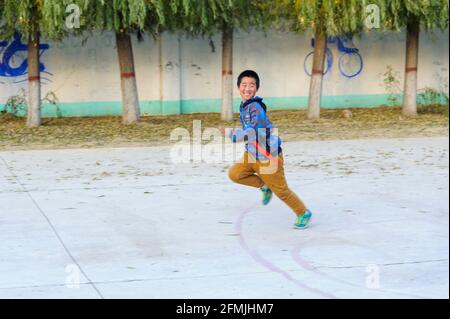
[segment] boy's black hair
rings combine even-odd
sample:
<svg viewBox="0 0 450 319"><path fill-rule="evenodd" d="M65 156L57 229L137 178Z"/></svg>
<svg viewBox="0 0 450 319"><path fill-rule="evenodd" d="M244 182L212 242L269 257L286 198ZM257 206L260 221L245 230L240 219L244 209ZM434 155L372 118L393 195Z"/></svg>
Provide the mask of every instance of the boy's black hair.
<svg viewBox="0 0 450 319"><path fill-rule="evenodd" d="M260 85L260 80L258 75L255 71L251 70L246 70L242 72L241 73L238 77L237 84L238 88L239 87L242 80L242 78L246 77L250 77L255 79L256 81L256 86L258 90Z"/></svg>

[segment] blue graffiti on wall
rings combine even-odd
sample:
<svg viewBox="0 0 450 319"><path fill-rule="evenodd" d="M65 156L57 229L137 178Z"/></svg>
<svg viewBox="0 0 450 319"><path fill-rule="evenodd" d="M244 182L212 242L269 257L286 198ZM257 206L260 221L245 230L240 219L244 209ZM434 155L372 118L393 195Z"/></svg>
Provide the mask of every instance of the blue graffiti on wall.
<svg viewBox="0 0 450 319"><path fill-rule="evenodd" d="M28 50L28 45L21 42L20 35L15 33L12 42L4 41L0 41L0 77L15 78L13 83L18 83L26 81L28 79L15 79L18 77L22 77L28 74L28 58L25 57ZM41 57L44 52L49 49L49 45L42 43L39 47L39 57ZM39 63L39 72L54 75L46 70L46 67L43 63ZM40 78L44 83L51 80L47 78Z"/></svg>
<svg viewBox="0 0 450 319"><path fill-rule="evenodd" d="M352 47L347 46L347 43L352 44L351 38L345 37L328 37L327 40L326 56L325 67L323 73L326 74L332 68L333 64L333 55L328 45L329 44L337 44L338 51L342 53L339 58L339 62L338 65L340 73L344 76L348 78L352 78L360 74L363 69L363 59L359 53L359 49ZM310 52L305 58L304 63L304 69L307 75L311 77L312 69L312 64L313 56L314 52ZM311 45L314 49L315 40L313 37L311 40Z"/></svg>

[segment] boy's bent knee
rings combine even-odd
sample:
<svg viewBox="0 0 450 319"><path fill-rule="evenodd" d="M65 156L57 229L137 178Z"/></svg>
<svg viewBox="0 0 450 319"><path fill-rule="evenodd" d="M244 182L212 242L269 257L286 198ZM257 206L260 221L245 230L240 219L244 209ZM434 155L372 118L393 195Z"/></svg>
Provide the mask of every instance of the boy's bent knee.
<svg viewBox="0 0 450 319"><path fill-rule="evenodd" d="M231 167L228 172L228 176L230 180L234 182L238 182L240 178L240 176L239 172Z"/></svg>

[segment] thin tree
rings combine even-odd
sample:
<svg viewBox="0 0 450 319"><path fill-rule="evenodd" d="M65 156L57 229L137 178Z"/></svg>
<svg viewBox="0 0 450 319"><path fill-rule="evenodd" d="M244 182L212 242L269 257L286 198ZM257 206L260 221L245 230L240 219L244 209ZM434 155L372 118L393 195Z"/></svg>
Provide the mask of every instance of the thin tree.
<svg viewBox="0 0 450 319"><path fill-rule="evenodd" d="M230 121L233 119L233 44L234 31L238 29L249 31L252 27L256 29L264 29L268 20L264 14L264 8L263 4L269 1L256 0L251 1L243 0L217 0L205 1L201 0L185 1L179 0L184 12L183 23L179 28L184 30L193 35L202 35L211 36L216 33L221 33L222 37L222 57L221 88L221 120Z"/></svg>
<svg viewBox="0 0 450 319"><path fill-rule="evenodd" d="M41 71L40 52L41 43L40 39L44 37L49 40L57 41L62 40L69 30L66 26L65 21L65 12L66 4L72 3L72 0L2 0L0 3L0 38L10 38L17 32L22 39L26 39L28 48L26 66L28 74L28 98L27 119L26 124L30 127L39 127L41 124L41 80L40 75Z"/></svg>
<svg viewBox="0 0 450 319"><path fill-rule="evenodd" d="M139 40L142 40L145 32L151 33L154 36L165 29L177 29L182 21L180 6L180 0L116 0L112 1L96 0L78 0L87 3L88 1L86 21L91 21L88 28L92 31L99 30L104 31L111 30L115 31L118 57L119 61L122 96L123 124L132 124L138 122L140 115L140 111L133 53L131 35L136 34ZM189 1L182 1L184 5L188 5Z"/></svg>
<svg viewBox="0 0 450 319"><path fill-rule="evenodd" d="M139 41L143 39L143 34L148 31L154 35L161 27L161 21L170 22L177 17L171 14L171 4L178 0L166 1L162 0L47 0L45 2L51 3L45 21L54 25L68 25L68 8L77 7L76 13L80 15L76 28L60 30L49 29L55 31L55 36L64 37L69 32L76 35L91 35L95 32L111 32L115 33L121 87L122 107L122 124L133 124L138 122L140 117L140 111L132 43L132 35L136 35ZM169 10L158 10L164 4L169 4Z"/></svg>
<svg viewBox="0 0 450 319"><path fill-rule="evenodd" d="M358 33L363 29L364 13L364 8L363 1L355 0L284 0L277 3L278 16L282 19L287 20L290 28L293 32L301 32L310 31L314 36L314 48L312 72L310 83L307 113L307 119L319 119L320 113L324 67L327 44L327 38L330 36L342 35L351 36Z"/></svg>
<svg viewBox="0 0 450 319"><path fill-rule="evenodd" d="M406 29L405 67L404 74L404 88L403 97L402 114L406 116L417 116L417 82L418 64L419 42L420 31L432 32L438 28L445 30L448 26L448 13L449 9L448 0L379 0L375 2L380 8L384 28L388 30L399 30Z"/></svg>
<svg viewBox="0 0 450 319"><path fill-rule="evenodd" d="M26 0L22 1L14 0L5 0L0 3L1 8L0 10L1 14L0 19L2 23L0 34L1 38L10 38L14 33L18 32L22 38L25 38L28 44L28 55L27 59L28 77L28 98L27 119L26 124L30 127L37 127L41 125L41 93L40 72L39 51L41 34L46 32L40 28L42 17L42 13L43 5L42 1L32 0Z"/></svg>
<svg viewBox="0 0 450 319"><path fill-rule="evenodd" d="M78 0L74 2L80 4L83 9L83 16L86 22L86 29L91 32L100 31L113 31L115 34L118 60L120 72L119 75L121 85L122 107L122 120L123 124L133 124L138 122L140 118L140 110L137 86L135 72L135 68L131 35L144 31L148 10L148 3L144 0L113 0L109 1L99 0Z"/></svg>

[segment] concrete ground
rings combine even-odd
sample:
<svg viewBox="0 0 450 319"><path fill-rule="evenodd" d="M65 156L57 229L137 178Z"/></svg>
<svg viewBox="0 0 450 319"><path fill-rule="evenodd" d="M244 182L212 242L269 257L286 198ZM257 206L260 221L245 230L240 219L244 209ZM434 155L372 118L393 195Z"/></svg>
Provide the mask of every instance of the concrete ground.
<svg viewBox="0 0 450 319"><path fill-rule="evenodd" d="M259 190L230 183L226 171L231 162L227 154L225 161L213 163L172 163L173 147L47 150L43 151L0 151L0 298L449 298L449 156L448 137L425 138L356 140L284 143L286 177L291 187L305 202L314 213L310 229L293 230L294 215L277 197L267 206L261 206Z"/></svg>

